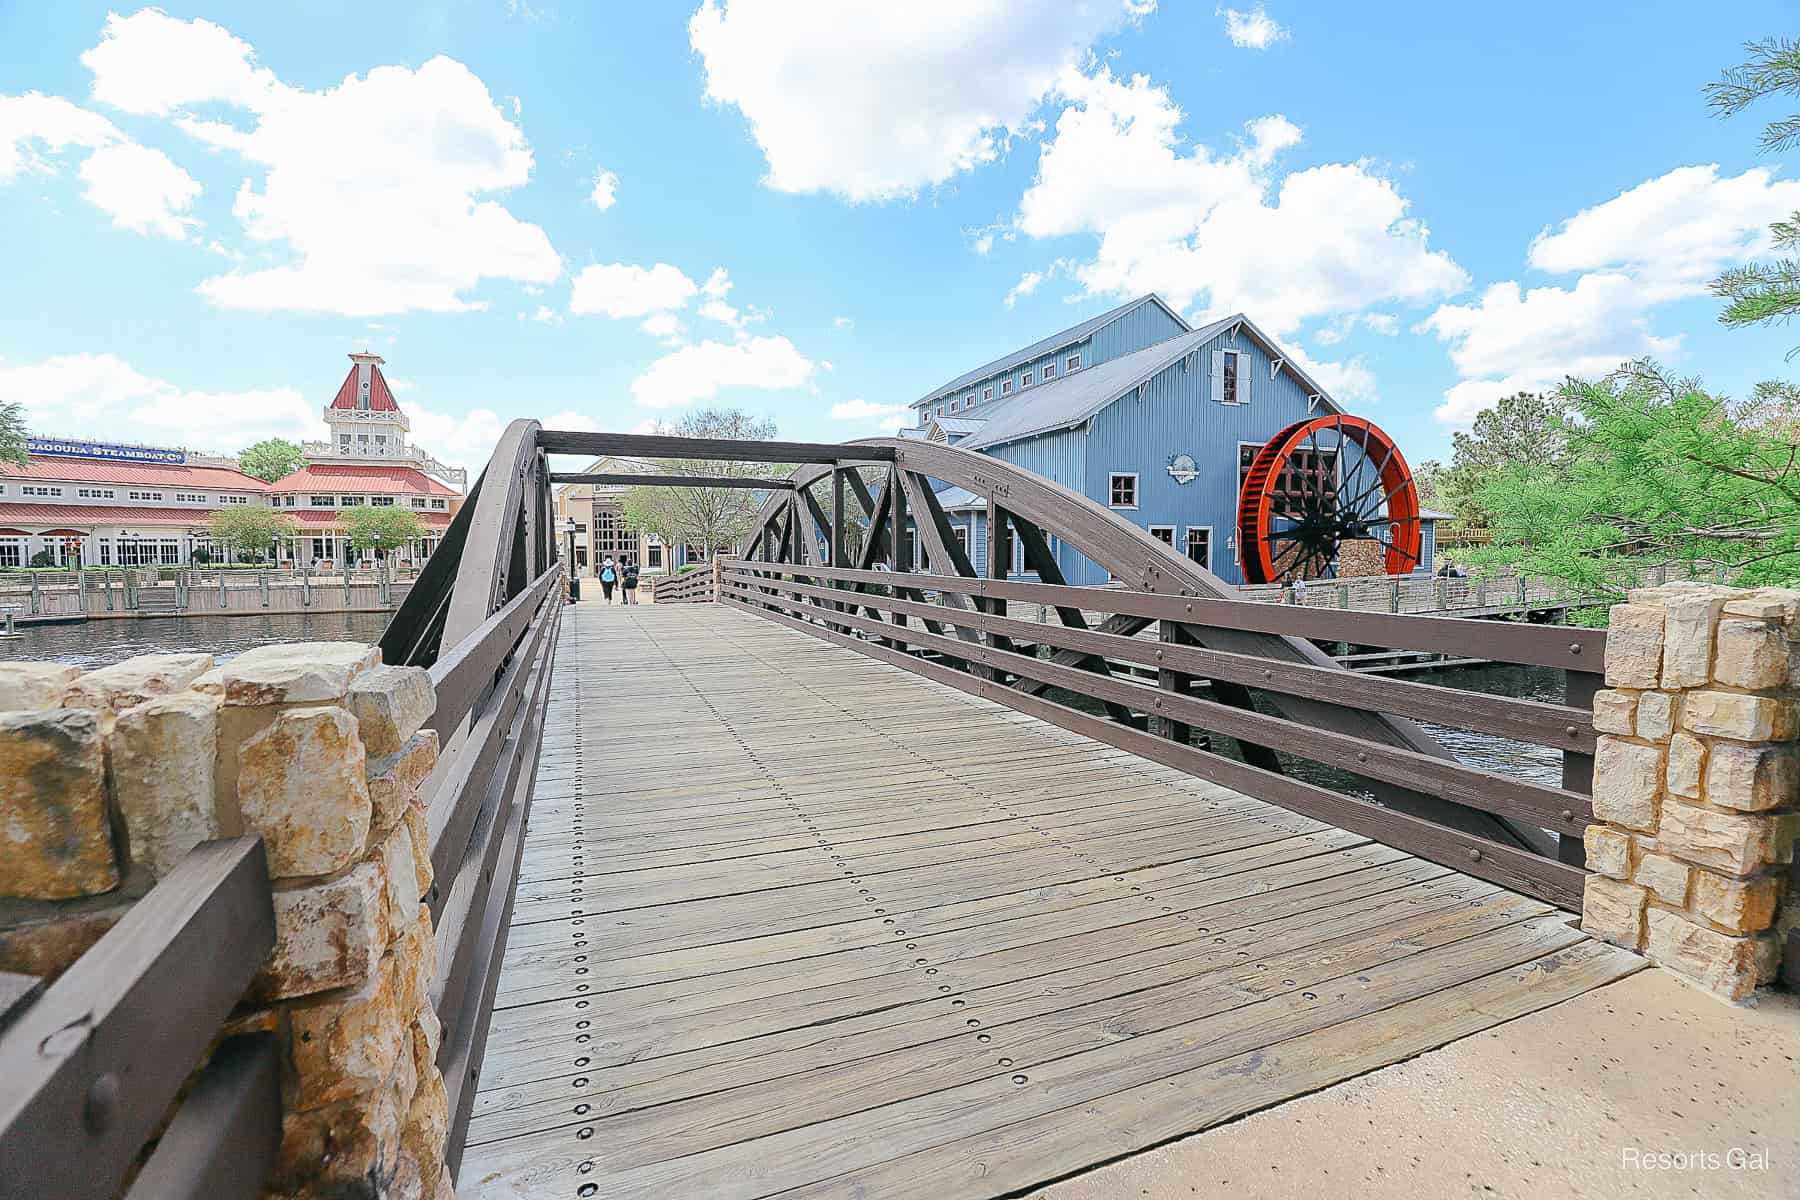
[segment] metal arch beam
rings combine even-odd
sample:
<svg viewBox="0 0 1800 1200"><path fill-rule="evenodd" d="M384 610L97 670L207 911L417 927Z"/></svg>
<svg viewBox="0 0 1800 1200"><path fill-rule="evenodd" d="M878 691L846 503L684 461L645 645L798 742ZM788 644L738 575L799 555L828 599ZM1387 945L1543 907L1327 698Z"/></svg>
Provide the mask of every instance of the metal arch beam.
<svg viewBox="0 0 1800 1200"><path fill-rule="evenodd" d="M552 485L577 484L605 486L666 486L779 491L793 489L792 481L784 478L763 478L695 475L560 472L552 472L549 480Z"/></svg>
<svg viewBox="0 0 1800 1200"><path fill-rule="evenodd" d="M1007 509L1049 531L1135 589L1156 594L1231 599L1236 593L1231 585L1091 499L1006 461L948 445L921 441L880 438L857 443L858 449L891 451L903 482L909 475L939 479L1002 502ZM1306 698L1270 695L1269 700L1288 717L1339 732L1444 758L1455 757L1434 738L1411 720ZM1374 786L1383 803L1464 831L1536 848L1528 834L1487 813L1387 785ZM1208 648L1338 669L1339 665L1304 638L1183 625L1198 644ZM799 488L822 476L823 470L802 467L792 478ZM767 522L774 506L766 504L758 522ZM927 522L919 520L922 537Z"/></svg>
<svg viewBox="0 0 1800 1200"><path fill-rule="evenodd" d="M526 494L538 480L541 458L538 443L541 427L536 420L519 419L509 423L482 478L479 494L466 503L474 507L445 615L441 644L452 645L463 639L530 582L530 575L521 578L516 575L518 541L526 530L528 512L535 512L542 499Z"/></svg>
<svg viewBox="0 0 1800 1200"><path fill-rule="evenodd" d="M843 461L892 462L893 454L883 442L862 442L849 444L690 438L677 436L546 430L539 435L539 444L546 453L592 456L614 456L644 459L664 458L773 463L808 463L827 464Z"/></svg>

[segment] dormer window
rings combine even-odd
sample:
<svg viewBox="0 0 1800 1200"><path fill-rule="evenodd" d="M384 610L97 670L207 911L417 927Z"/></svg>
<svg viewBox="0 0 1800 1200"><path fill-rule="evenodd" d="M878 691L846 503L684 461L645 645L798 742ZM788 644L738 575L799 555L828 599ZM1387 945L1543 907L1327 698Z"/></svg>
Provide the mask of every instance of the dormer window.
<svg viewBox="0 0 1800 1200"><path fill-rule="evenodd" d="M1013 387L1013 381L1009 378L1001 382L1001 395L1009 395Z"/></svg>
<svg viewBox="0 0 1800 1200"><path fill-rule="evenodd" d="M985 401L994 399L994 390L991 385L983 389L982 398Z"/></svg>
<svg viewBox="0 0 1800 1200"><path fill-rule="evenodd" d="M969 393L964 402L965 408L973 406L976 400L975 393Z"/></svg>
<svg viewBox="0 0 1800 1200"><path fill-rule="evenodd" d="M1027 387L1031 385L1034 377L1032 371L1026 371L1021 376L1021 387Z"/></svg>
<svg viewBox="0 0 1800 1200"><path fill-rule="evenodd" d="M945 409L944 405L940 404L935 409L936 416L941 417L945 415Z"/></svg>
<svg viewBox="0 0 1800 1200"><path fill-rule="evenodd" d="M1056 368L1054 363L1046 363L1042 369L1042 374L1043 380L1047 382L1053 378L1055 374Z"/></svg>
<svg viewBox="0 0 1800 1200"><path fill-rule="evenodd" d="M1065 372L1071 372L1078 370L1081 365L1081 355L1077 353L1068 356L1065 362Z"/></svg>

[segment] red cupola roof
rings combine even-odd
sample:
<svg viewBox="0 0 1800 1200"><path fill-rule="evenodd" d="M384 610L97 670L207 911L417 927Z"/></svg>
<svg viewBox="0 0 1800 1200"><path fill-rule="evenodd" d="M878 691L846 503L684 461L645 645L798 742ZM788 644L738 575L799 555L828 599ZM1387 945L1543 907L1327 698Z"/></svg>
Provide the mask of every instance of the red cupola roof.
<svg viewBox="0 0 1800 1200"><path fill-rule="evenodd" d="M381 357L365 353L361 355L351 354L353 365L329 406L333 410L354 410L358 408L358 380L361 369L366 364L370 374L369 411L398 412L399 407L380 369Z"/></svg>

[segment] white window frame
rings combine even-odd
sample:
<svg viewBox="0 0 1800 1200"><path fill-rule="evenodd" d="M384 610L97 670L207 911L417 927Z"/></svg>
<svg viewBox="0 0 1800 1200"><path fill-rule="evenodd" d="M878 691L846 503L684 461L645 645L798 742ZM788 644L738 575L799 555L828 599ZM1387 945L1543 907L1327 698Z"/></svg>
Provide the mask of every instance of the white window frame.
<svg viewBox="0 0 1800 1200"><path fill-rule="evenodd" d="M1189 541L1193 532L1204 530L1207 535L1207 550L1206 561L1199 564L1206 570L1211 571L1216 546L1213 536L1213 525L1190 525L1185 527L1184 537L1180 549L1181 554L1192 562Z"/></svg>
<svg viewBox="0 0 1800 1200"><path fill-rule="evenodd" d="M941 417L945 415L945 406L940 403L935 407L935 415Z"/></svg>
<svg viewBox="0 0 1800 1200"><path fill-rule="evenodd" d="M1065 373L1075 371L1081 368L1081 353L1075 353L1067 356L1064 363L1064 369Z"/></svg>
<svg viewBox="0 0 1800 1200"><path fill-rule="evenodd" d="M1215 351L1219 365L1217 402L1229 406L1241 406L1247 403L1246 394L1246 380L1242 350L1223 347ZM1226 400L1224 386L1227 360L1230 360L1233 381L1232 398Z"/></svg>
<svg viewBox="0 0 1800 1200"><path fill-rule="evenodd" d="M1139 507L1140 496L1139 485L1139 476L1137 472L1110 472L1108 482L1108 507L1120 510L1136 511ZM1115 485L1116 481L1127 478L1131 480L1131 503L1114 503L1113 498L1116 493Z"/></svg>
<svg viewBox="0 0 1800 1200"><path fill-rule="evenodd" d="M964 404L965 409L973 407L976 402L976 394L972 392L965 397Z"/></svg>
<svg viewBox="0 0 1800 1200"><path fill-rule="evenodd" d="M1034 379L1034 371L1030 370L1024 370L1020 376L1020 385L1021 389L1031 386Z"/></svg>
<svg viewBox="0 0 1800 1200"><path fill-rule="evenodd" d="M1047 382L1054 378L1056 373L1056 365L1053 360L1045 363L1041 369L1041 376L1043 381Z"/></svg>
<svg viewBox="0 0 1800 1200"><path fill-rule="evenodd" d="M994 399L994 389L991 385L983 388L982 399L985 401Z"/></svg>
<svg viewBox="0 0 1800 1200"><path fill-rule="evenodd" d="M1014 386L1014 381L1009 377L1001 382L1001 396L1009 395Z"/></svg>
<svg viewBox="0 0 1800 1200"><path fill-rule="evenodd" d="M335 509L337 506L335 494L331 495L317 494L309 494L309 507Z"/></svg>
<svg viewBox="0 0 1800 1200"><path fill-rule="evenodd" d="M1174 524L1152 524L1147 526L1147 531L1153 536L1163 541L1171 550L1175 549L1175 535L1177 528ZM1168 534L1166 539L1159 536L1160 531Z"/></svg>

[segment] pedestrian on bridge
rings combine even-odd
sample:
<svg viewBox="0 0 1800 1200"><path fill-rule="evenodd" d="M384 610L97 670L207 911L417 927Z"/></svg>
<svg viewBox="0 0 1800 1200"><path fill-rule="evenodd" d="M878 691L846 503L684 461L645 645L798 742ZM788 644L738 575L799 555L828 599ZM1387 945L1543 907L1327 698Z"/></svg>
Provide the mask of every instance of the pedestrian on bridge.
<svg viewBox="0 0 1800 1200"><path fill-rule="evenodd" d="M620 584L621 588L623 603L628 606L637 606L637 593L640 573L634 559L627 558L623 562L622 572Z"/></svg>
<svg viewBox="0 0 1800 1200"><path fill-rule="evenodd" d="M612 557L608 555L604 559L599 572L599 578L605 603L611 604L615 587L619 578L619 570Z"/></svg>

